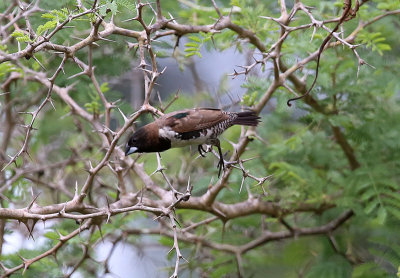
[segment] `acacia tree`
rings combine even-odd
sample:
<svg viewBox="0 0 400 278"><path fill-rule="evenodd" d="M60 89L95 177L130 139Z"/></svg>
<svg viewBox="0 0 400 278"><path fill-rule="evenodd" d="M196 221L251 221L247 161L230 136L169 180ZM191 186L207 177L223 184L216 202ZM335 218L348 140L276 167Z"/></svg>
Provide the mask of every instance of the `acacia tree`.
<svg viewBox="0 0 400 278"><path fill-rule="evenodd" d="M125 0L109 1L33 1L7 0L0 4L0 21L1 135L0 160L0 247L2 276L22 273L35 276L41 273L68 277L77 272L87 277L110 272L109 260L114 247L105 261L96 261L94 248L103 241L134 244L139 236L153 235L163 244L170 246L175 262L168 271L173 278L184 270L206 277L278 275L317 277L386 277L395 273L400 261L399 239L395 228L400 219L399 190L399 134L398 81L393 77L399 74L396 28L400 11L398 1L230 1L179 1L133 2ZM231 153L224 158L227 166L219 180L212 151L205 159L193 159L197 156L184 150L170 150L161 156L148 154L125 157L123 150L125 137L145 113L157 117L166 112L201 104L185 96L157 98L156 80L168 69L161 69L158 62L161 56L175 57L183 67L192 56L200 56L204 44L222 51L229 47L251 51L254 60L233 70L230 77L246 76L242 86L248 90L241 103L260 113L269 104L271 109L258 128L231 128L222 147ZM144 101L136 111L120 99L122 94L109 88L106 82L131 67L131 60L142 73L144 91L131 96ZM43 244L34 250L22 249L13 254L1 252L8 234L15 232L16 222L30 239L44 238ZM154 218L155 226L132 228L139 218ZM296 97L295 107L287 108L286 101Z"/></svg>

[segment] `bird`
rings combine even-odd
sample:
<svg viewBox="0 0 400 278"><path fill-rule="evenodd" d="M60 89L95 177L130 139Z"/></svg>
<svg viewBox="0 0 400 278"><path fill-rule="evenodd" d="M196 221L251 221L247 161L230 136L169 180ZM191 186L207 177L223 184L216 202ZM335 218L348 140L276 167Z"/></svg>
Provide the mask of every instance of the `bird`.
<svg viewBox="0 0 400 278"><path fill-rule="evenodd" d="M198 145L198 151L200 155L204 157L205 150L202 145L205 144L217 147L220 159L217 168L219 169L218 178L220 175L221 169L225 167L220 142L218 138L225 130L234 125L257 126L260 121L260 118L255 111L229 112L214 108L195 108L176 111L164 115L152 122L136 130L129 138L125 146L125 156L135 153L141 153L162 152L172 148L176 148L191 145Z"/></svg>

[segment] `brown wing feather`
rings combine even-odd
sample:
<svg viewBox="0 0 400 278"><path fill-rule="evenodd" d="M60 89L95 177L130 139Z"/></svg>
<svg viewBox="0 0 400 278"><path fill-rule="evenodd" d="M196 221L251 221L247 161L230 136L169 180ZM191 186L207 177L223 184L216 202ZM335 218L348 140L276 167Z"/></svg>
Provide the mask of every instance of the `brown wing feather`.
<svg viewBox="0 0 400 278"><path fill-rule="evenodd" d="M175 131L181 133L205 129L213 126L229 118L229 116L218 109L197 108L199 109L176 111L165 115L159 119L160 125L164 125L169 126Z"/></svg>

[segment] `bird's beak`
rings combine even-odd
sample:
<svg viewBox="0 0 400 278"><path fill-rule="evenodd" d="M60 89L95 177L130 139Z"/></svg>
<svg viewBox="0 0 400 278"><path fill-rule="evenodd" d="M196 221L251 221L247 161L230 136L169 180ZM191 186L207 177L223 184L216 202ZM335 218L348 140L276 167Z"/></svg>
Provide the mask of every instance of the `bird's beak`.
<svg viewBox="0 0 400 278"><path fill-rule="evenodd" d="M125 156L127 156L131 154L136 152L138 149L137 147L132 147L128 145L127 144L125 151Z"/></svg>

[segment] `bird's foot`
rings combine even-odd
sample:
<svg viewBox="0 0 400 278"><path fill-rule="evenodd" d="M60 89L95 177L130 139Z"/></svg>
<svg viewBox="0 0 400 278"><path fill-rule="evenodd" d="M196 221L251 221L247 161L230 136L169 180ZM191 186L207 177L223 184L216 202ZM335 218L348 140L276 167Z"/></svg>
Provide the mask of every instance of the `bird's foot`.
<svg viewBox="0 0 400 278"><path fill-rule="evenodd" d="M205 157L204 153L206 153L206 151L203 147L202 145L198 145L198 150L199 154L203 157Z"/></svg>
<svg viewBox="0 0 400 278"><path fill-rule="evenodd" d="M219 179L222 169L225 170L225 165L224 160L222 155L221 154L217 167L219 169L218 172L218 177Z"/></svg>

